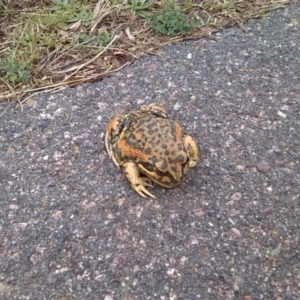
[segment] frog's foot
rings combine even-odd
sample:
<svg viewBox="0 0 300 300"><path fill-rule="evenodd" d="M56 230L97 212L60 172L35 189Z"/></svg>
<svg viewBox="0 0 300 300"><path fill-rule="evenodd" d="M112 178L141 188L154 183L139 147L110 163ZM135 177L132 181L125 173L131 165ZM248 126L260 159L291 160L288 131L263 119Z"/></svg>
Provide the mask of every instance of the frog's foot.
<svg viewBox="0 0 300 300"><path fill-rule="evenodd" d="M198 150L197 146L195 142L190 135L186 135L184 139L184 146L188 153L189 159L189 167L193 167L196 165L198 158Z"/></svg>
<svg viewBox="0 0 300 300"><path fill-rule="evenodd" d="M137 168L135 163L131 162L127 162L123 164L123 169L124 173L132 188L141 196L145 198L148 196L155 198L155 196L148 191L145 187L147 186L152 187L152 183L151 182L148 178L139 176L141 175Z"/></svg>

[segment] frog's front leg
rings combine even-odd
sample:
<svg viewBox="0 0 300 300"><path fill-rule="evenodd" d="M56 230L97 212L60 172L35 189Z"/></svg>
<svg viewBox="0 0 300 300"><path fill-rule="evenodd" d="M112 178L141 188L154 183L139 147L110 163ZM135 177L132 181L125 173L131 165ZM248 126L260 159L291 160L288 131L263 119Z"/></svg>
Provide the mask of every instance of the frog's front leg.
<svg viewBox="0 0 300 300"><path fill-rule="evenodd" d="M116 140L122 132L124 124L124 120L122 115L118 115L116 116L110 120L107 126L105 137L105 145L109 156L119 168L119 164L115 158L113 150L113 145L115 144Z"/></svg>
<svg viewBox="0 0 300 300"><path fill-rule="evenodd" d="M189 159L189 167L193 167L196 165L198 158L198 150L197 146L195 142L190 135L186 135L184 138L184 146L188 153Z"/></svg>
<svg viewBox="0 0 300 300"><path fill-rule="evenodd" d="M152 186L151 182L148 178L139 176L141 175L135 163L131 162L127 162L123 164L123 169L124 173L132 188L141 196L145 198L148 196L155 198L155 196L150 193L145 187L146 186Z"/></svg>

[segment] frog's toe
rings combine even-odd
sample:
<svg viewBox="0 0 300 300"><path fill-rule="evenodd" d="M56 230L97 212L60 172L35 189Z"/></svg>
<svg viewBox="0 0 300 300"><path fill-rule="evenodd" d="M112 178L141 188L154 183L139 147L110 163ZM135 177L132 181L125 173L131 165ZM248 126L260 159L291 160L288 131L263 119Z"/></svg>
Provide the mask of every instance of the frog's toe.
<svg viewBox="0 0 300 300"><path fill-rule="evenodd" d="M134 190L141 196L145 198L148 196L152 197L153 198L157 198L147 190L143 184L135 184L135 186L131 185Z"/></svg>
<svg viewBox="0 0 300 300"><path fill-rule="evenodd" d="M145 198L148 196L155 198L155 196L148 191L145 187L146 186L152 186L151 182L148 178L139 176L141 175L137 168L135 163L131 162L128 162L124 163L123 168L125 175L131 186L139 195Z"/></svg>

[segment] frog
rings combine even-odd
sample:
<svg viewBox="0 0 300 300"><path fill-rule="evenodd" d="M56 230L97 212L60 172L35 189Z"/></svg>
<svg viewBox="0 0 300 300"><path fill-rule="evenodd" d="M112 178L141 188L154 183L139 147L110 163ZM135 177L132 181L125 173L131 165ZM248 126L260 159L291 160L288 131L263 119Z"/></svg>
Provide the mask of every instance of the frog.
<svg viewBox="0 0 300 300"><path fill-rule="evenodd" d="M149 197L155 198L155 196L147 190L147 187L153 187L153 182L165 188L174 188L180 184L190 168L195 167L199 156L199 151L196 143L190 135L184 133L178 122L170 118L164 107L154 103L147 105L143 105L137 110L131 111L126 114L118 114L109 120L104 137L106 149L110 158L117 167L123 171L132 189L144 198Z"/></svg>

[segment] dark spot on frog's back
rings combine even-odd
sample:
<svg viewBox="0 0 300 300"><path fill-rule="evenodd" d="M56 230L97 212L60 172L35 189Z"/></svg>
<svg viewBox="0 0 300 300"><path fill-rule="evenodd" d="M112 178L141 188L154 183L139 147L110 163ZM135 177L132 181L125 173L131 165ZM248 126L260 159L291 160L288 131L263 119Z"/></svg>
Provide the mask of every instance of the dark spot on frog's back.
<svg viewBox="0 0 300 300"><path fill-rule="evenodd" d="M130 140L128 141L133 140L135 139L135 138L134 134L131 132L128 134L128 138L126 138L126 141Z"/></svg>
<svg viewBox="0 0 300 300"><path fill-rule="evenodd" d="M146 125L146 126L150 133L151 130L152 131L153 131L157 124L155 121L151 121L151 122Z"/></svg>
<svg viewBox="0 0 300 300"><path fill-rule="evenodd" d="M171 170L174 174L175 173L177 172L177 168L173 166L172 165Z"/></svg>
<svg viewBox="0 0 300 300"><path fill-rule="evenodd" d="M163 171L167 170L167 164L165 160L163 160L160 164L160 170L164 170Z"/></svg>
<svg viewBox="0 0 300 300"><path fill-rule="evenodd" d="M181 162L185 162L186 160L185 156L181 154L177 156L173 161L174 163Z"/></svg>
<svg viewBox="0 0 300 300"><path fill-rule="evenodd" d="M150 129L149 129L147 133L148 133L149 136L154 136L155 135L155 131Z"/></svg>
<svg viewBox="0 0 300 300"><path fill-rule="evenodd" d="M148 147L145 149L145 153L148 155L152 154L151 153L151 149L152 148Z"/></svg>
<svg viewBox="0 0 300 300"><path fill-rule="evenodd" d="M177 146L178 150L181 151L183 150L183 145L180 143L178 143Z"/></svg>
<svg viewBox="0 0 300 300"><path fill-rule="evenodd" d="M153 155L150 159L152 165L156 165L154 164L159 160L154 156Z"/></svg>

